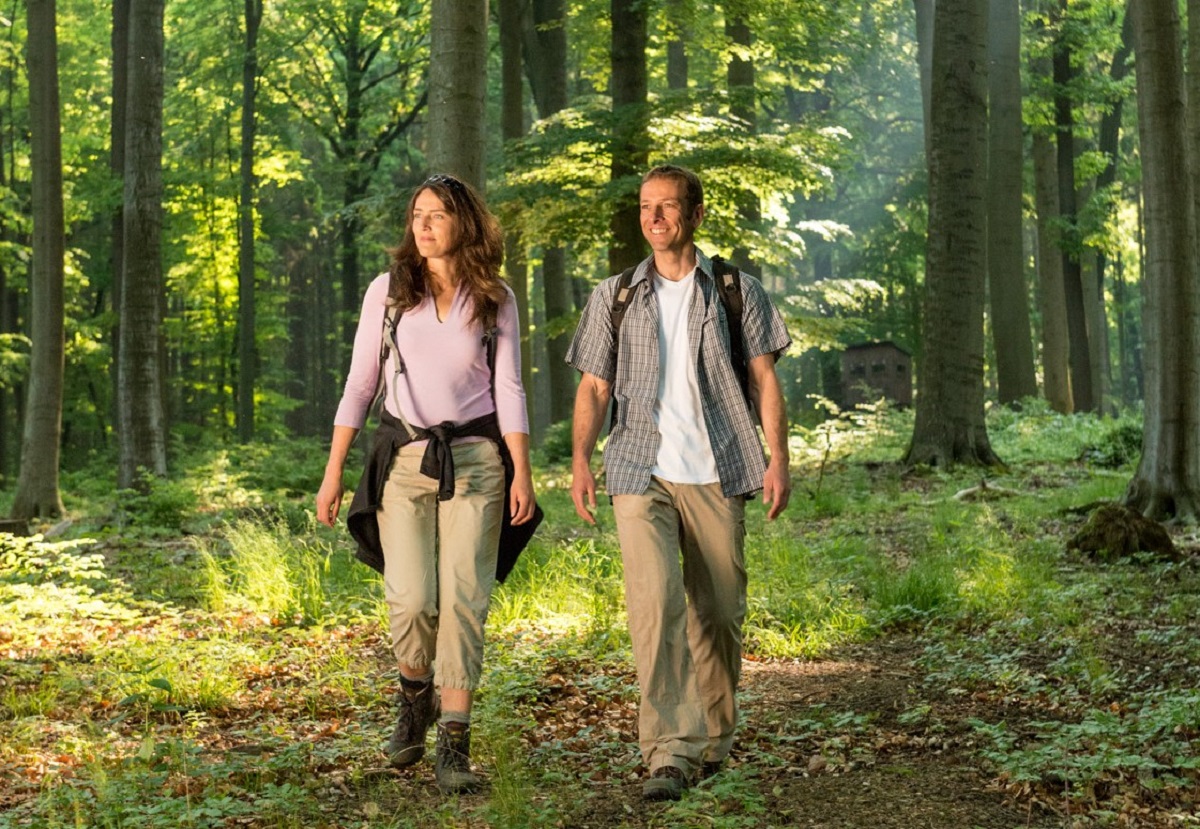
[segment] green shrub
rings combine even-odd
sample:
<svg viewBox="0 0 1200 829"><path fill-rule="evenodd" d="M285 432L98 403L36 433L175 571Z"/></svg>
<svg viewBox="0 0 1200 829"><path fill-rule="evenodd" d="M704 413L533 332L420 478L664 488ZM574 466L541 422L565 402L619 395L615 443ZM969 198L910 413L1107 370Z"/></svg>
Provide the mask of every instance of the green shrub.
<svg viewBox="0 0 1200 829"><path fill-rule="evenodd" d="M1142 451L1143 429L1141 420L1129 417L1123 417L1112 422L1096 440L1085 445L1080 454L1081 459L1095 465L1107 468L1116 468L1128 465L1138 460Z"/></svg>

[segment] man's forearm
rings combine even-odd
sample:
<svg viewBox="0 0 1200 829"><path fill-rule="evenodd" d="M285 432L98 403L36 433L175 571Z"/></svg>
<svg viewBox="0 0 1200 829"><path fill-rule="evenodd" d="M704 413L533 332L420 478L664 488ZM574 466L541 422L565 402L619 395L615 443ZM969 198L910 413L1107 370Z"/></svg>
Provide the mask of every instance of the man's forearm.
<svg viewBox="0 0 1200 829"><path fill-rule="evenodd" d="M775 371L774 360L768 354L751 361L751 392L758 410L768 451L773 462L777 460L785 465L789 462L788 435L786 408L781 386Z"/></svg>
<svg viewBox="0 0 1200 829"><path fill-rule="evenodd" d="M607 384L589 375L584 375L580 382L575 401L572 432L573 462L589 462L602 428L610 397L610 390Z"/></svg>

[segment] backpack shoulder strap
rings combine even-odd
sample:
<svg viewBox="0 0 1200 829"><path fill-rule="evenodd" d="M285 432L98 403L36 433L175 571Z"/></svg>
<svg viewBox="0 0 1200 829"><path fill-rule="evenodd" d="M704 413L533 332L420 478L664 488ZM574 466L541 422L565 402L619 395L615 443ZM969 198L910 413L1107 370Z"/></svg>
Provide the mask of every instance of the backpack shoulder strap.
<svg viewBox="0 0 1200 829"><path fill-rule="evenodd" d="M713 273L718 295L725 309L731 352L731 363L743 392L748 398L749 390L748 372L745 354L742 320L744 309L740 269L718 256L713 256L712 261Z"/></svg>
<svg viewBox="0 0 1200 829"><path fill-rule="evenodd" d="M633 292L631 283L636 267L629 267L620 274L614 293L610 316L613 333L613 337L611 353L615 364L619 354L620 329ZM617 405L614 397L611 403L610 432L616 427L618 418Z"/></svg>
<svg viewBox="0 0 1200 829"><path fill-rule="evenodd" d="M620 274L614 293L611 311L611 322L613 330L613 341L612 350L615 357L619 349L619 335L622 322L633 292L631 285L636 267L629 267Z"/></svg>
<svg viewBox="0 0 1200 829"><path fill-rule="evenodd" d="M396 329L403 313L393 305L386 308L382 326L379 362L379 374L377 386L376 401L372 404L372 408L381 403L387 388L385 379L386 361L393 349L396 354L396 368L392 383L393 401L399 419L411 441L416 439L416 433L405 417L400 407L396 386L400 375L405 373L405 364L396 339Z"/></svg>
<svg viewBox="0 0 1200 829"><path fill-rule="evenodd" d="M499 330L497 324L485 325L481 341L486 351L486 360L489 371L490 384L493 400L495 400L495 387L497 344L499 334Z"/></svg>

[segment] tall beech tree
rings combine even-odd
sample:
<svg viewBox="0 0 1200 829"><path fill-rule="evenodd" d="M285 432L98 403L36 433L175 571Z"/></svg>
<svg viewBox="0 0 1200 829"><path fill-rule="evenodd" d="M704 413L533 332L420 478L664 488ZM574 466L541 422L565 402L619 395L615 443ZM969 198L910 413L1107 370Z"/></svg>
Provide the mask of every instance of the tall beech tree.
<svg viewBox="0 0 1200 829"><path fill-rule="evenodd" d="M59 489L59 462L64 374L64 253L65 241L61 137L55 0L27 0L29 91L30 95L33 228L33 255L31 265L31 342L30 373L19 478L11 513L16 518L57 517L63 510Z"/></svg>
<svg viewBox="0 0 1200 829"><path fill-rule="evenodd" d="M258 36L263 14L263 0L244 0L245 39L243 62L240 157L240 194L238 210L239 232L238 287L238 376L237 431L239 441L246 443L253 437L255 412L254 401L257 373L256 324L255 193L257 184L254 170L257 115L256 102L258 79Z"/></svg>
<svg viewBox="0 0 1200 829"><path fill-rule="evenodd" d="M754 42L753 32L750 25L748 4L742 3L727 4L727 15L725 23L725 34L732 46L727 69L727 80L730 105L730 114L737 122L735 129L743 130L752 136L757 130L756 74L754 62L748 54ZM758 198L753 192L742 192L738 198L738 211L742 225L748 229L758 228L761 222L761 210ZM762 273L761 267L752 260L750 250L743 245L733 251L732 257L737 264L753 275L761 277Z"/></svg>
<svg viewBox="0 0 1200 829"><path fill-rule="evenodd" d="M929 221L926 262L924 354L919 368L914 431L904 463L949 466L958 462L991 465L999 462L988 441L984 412L984 340L983 321L987 231L986 196L987 83L986 47L988 0L961 0L936 3L931 98Z"/></svg>
<svg viewBox="0 0 1200 829"><path fill-rule="evenodd" d="M1060 214L1065 236L1059 236L1062 242L1063 274L1067 313L1067 323L1073 406L1076 411L1093 411L1096 407L1093 390L1091 349L1088 330L1087 313L1080 256L1081 250L1077 219L1077 198L1075 174L1075 121L1070 91L1075 74L1072 62L1072 49L1065 32L1062 26L1054 43L1052 61L1057 157L1058 190ZM1061 24L1068 14L1068 0L1059 0L1054 19Z"/></svg>
<svg viewBox="0 0 1200 829"><path fill-rule="evenodd" d="M149 486L144 475L167 475L165 412L163 407L162 302L163 289L162 250L163 193L162 168L164 0L130 0L123 227L124 262L119 320L121 337L119 352L118 420L119 452L118 485L124 488Z"/></svg>
<svg viewBox="0 0 1200 829"><path fill-rule="evenodd" d="M988 33L989 85L988 132L987 267L991 321L1000 403L1009 403L1037 394L1027 292L1024 271L1022 214L1023 202L1023 148L1020 67L1020 0L991 0Z"/></svg>
<svg viewBox="0 0 1200 829"><path fill-rule="evenodd" d="M690 19L692 15L691 0L664 0L668 24L667 65L667 81L669 89L681 91L688 88L689 73L688 66L688 43L691 38L691 30Z"/></svg>
<svg viewBox="0 0 1200 829"><path fill-rule="evenodd" d="M932 133L931 118L931 106L932 64L934 29L934 14L935 4L934 0L912 0L915 14L918 67L921 85L925 132L925 145L927 157L930 152L929 141Z"/></svg>
<svg viewBox="0 0 1200 829"><path fill-rule="evenodd" d="M433 0L430 33L431 58L430 62L427 158L431 170L455 174L475 185L479 190L484 190L485 105L488 34L488 0Z"/></svg>
<svg viewBox="0 0 1200 829"><path fill-rule="evenodd" d="M608 271L615 274L642 261L645 246L639 220L638 187L648 159L646 130L648 83L646 57L648 19L645 4L639 0L610 0L611 42L610 49L613 126L611 142L610 179L614 187L615 203L610 223L612 237L608 257Z"/></svg>
<svg viewBox="0 0 1200 829"><path fill-rule="evenodd" d="M1135 49L1139 136L1142 161L1145 214L1145 412L1141 461L1124 497L1125 504L1152 518L1170 517L1192 521L1200 517L1200 357L1200 285L1196 278L1197 249L1194 194L1195 176L1189 173L1189 156L1198 146L1196 121L1188 132L1181 27L1176 0L1135 0L1131 5ZM1194 15L1200 14L1200 3L1189 2L1190 34L1200 34ZM1189 69L1200 70L1200 58L1191 55ZM1194 97L1189 104L1193 115L1198 113Z"/></svg>
<svg viewBox="0 0 1200 829"><path fill-rule="evenodd" d="M1067 329L1067 315L1060 239L1057 171L1055 149L1052 137L1047 131L1034 128L1032 146L1035 191L1038 291L1038 304L1041 320L1043 395L1055 411L1066 414L1073 412Z"/></svg>
<svg viewBox="0 0 1200 829"><path fill-rule="evenodd" d="M543 119L551 118L566 109L569 103L568 79L567 20L564 0L533 0L531 13L524 28L524 57L530 85L539 116ZM574 297L566 265L566 249L551 239L542 241L542 288L544 312L547 321L567 319L574 309ZM546 344L549 386L549 418L552 423L571 417L575 374L565 362L569 339L565 331L555 336L548 336Z"/></svg>
<svg viewBox="0 0 1200 829"><path fill-rule="evenodd" d="M523 2L519 0L498 0L498 15L501 56L501 131L506 145L523 137L526 132L523 77ZM521 335L522 383L527 390L533 390L533 372L529 309L528 264L524 238L519 230L511 225L505 228L505 272L517 302L518 324ZM506 147L506 173L511 167L511 156Z"/></svg>
<svg viewBox="0 0 1200 829"><path fill-rule="evenodd" d="M131 0L113 0L111 38L112 70L110 120L110 143L109 166L114 180L123 181L125 170L126 114L128 79L129 17ZM124 240L124 199L116 199L111 213L110 300L113 313L110 334L112 358L110 367L111 389L111 421L116 424L118 418L117 402L119 398L119 370L121 283L124 270L123 244Z"/></svg>

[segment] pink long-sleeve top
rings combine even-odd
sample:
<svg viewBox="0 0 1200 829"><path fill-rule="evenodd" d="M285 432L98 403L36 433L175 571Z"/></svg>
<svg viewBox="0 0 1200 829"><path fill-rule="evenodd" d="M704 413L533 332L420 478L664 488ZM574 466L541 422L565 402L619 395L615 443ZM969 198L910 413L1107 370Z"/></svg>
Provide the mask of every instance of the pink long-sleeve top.
<svg viewBox="0 0 1200 829"><path fill-rule="evenodd" d="M395 416L397 402L403 415L413 426L427 428L447 421L462 423L496 410L501 435L529 432L525 393L521 380L521 365L515 297L507 288L508 299L498 311L494 404L490 387L490 375L479 325L471 322L473 304L466 292L459 289L445 320L439 320L431 297L403 314L396 329L396 347L391 350L383 375L386 388L384 407ZM361 429L376 393L384 318L387 311L389 275L385 272L374 279L366 291L355 338L351 365L334 424ZM397 348L404 360L405 373L396 376Z"/></svg>

